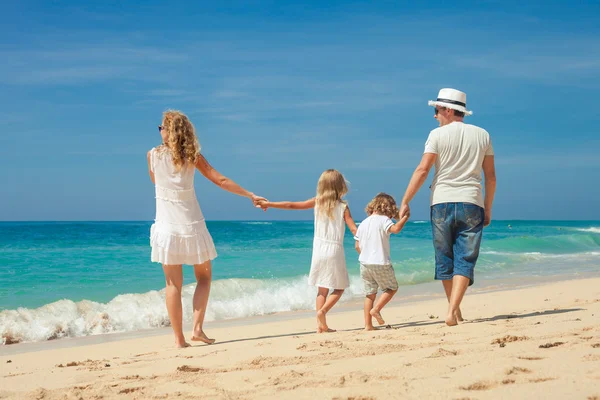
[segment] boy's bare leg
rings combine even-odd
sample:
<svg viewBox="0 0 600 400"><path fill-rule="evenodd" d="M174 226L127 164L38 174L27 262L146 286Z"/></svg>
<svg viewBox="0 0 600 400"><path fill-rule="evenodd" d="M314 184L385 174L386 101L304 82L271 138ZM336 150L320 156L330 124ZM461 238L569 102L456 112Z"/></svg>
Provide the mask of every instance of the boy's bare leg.
<svg viewBox="0 0 600 400"><path fill-rule="evenodd" d="M442 280L442 282L449 304L450 302L452 290L453 285L452 280ZM458 307L455 315L456 319L459 323L464 321L462 315L460 308L461 307Z"/></svg>
<svg viewBox="0 0 600 400"><path fill-rule="evenodd" d="M364 312L365 326L365 330L368 331L375 330L375 329L372 323L372 316L371 311L373 307L374 301L375 303L376 294L369 294L371 295L366 295L364 303Z"/></svg>
<svg viewBox="0 0 600 400"><path fill-rule="evenodd" d="M335 330L331 329L327 326L326 317L327 312L338 302L342 295L344 291L343 289L335 289L327 298L324 305L319 309L317 311L317 318L318 326L317 333L330 332L335 332ZM319 288L319 292L322 288Z"/></svg>
<svg viewBox="0 0 600 400"><path fill-rule="evenodd" d="M385 323L380 313L383 308L393 297L396 294L397 290L385 290L382 294L377 301L370 313L377 321L380 325L384 325Z"/></svg>

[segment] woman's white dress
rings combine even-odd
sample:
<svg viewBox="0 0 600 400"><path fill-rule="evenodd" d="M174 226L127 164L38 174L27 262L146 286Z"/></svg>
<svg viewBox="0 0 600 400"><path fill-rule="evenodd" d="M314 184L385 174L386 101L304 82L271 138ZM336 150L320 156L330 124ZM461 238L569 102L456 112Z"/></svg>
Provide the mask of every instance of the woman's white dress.
<svg viewBox="0 0 600 400"><path fill-rule="evenodd" d="M172 162L171 154L168 149L160 147L151 149L150 166L155 178L156 208L156 214L155 223L151 226L150 241L152 250L151 255L151 261L169 265L184 264L200 264L217 257L216 250L195 194L194 183L195 166L188 163L178 172Z"/></svg>
<svg viewBox="0 0 600 400"><path fill-rule="evenodd" d="M345 203L339 202L333 210L333 218L330 218L316 206L314 210L315 217L314 228L314 236L311 268L308 280L310 285L332 289L346 289L349 285L349 278L346 266L343 243L345 231L345 225L344 214L346 207Z"/></svg>

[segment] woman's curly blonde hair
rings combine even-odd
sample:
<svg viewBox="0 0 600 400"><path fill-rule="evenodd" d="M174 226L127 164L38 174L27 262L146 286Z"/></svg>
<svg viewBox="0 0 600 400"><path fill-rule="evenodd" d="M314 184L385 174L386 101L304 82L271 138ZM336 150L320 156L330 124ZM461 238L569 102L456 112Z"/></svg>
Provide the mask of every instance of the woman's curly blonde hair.
<svg viewBox="0 0 600 400"><path fill-rule="evenodd" d="M316 204L320 211L324 211L329 218L333 218L333 210L338 202L343 202L342 197L349 191L345 180L343 176L339 171L332 169L328 169L322 173L318 181L316 197Z"/></svg>
<svg viewBox="0 0 600 400"><path fill-rule="evenodd" d="M167 139L164 144L170 151L173 163L178 172L187 163L194 163L200 152L200 146L196 136L194 127L186 115L179 111L173 110L168 110L163 113L163 127L167 133Z"/></svg>
<svg viewBox="0 0 600 400"><path fill-rule="evenodd" d="M373 215L371 214L375 213L379 215L384 215L390 218L399 218L399 210L396 204L395 200L392 196L382 192L376 195L368 204L365 210L368 216Z"/></svg>

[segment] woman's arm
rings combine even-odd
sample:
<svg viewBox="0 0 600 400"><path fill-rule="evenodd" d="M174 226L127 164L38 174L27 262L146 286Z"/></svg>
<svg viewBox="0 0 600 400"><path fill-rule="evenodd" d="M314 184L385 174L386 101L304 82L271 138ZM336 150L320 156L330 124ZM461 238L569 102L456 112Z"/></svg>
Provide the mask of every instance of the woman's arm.
<svg viewBox="0 0 600 400"><path fill-rule="evenodd" d="M213 183L226 191L245 197L252 199L255 203L261 200L266 200L245 189L229 178L223 175L211 166L205 158L200 153L196 159L195 166L201 173L204 176Z"/></svg>
<svg viewBox="0 0 600 400"><path fill-rule="evenodd" d="M273 208L291 210L303 210L307 209L314 208L315 204L315 198L312 198L304 201L294 202L286 201L278 202L260 201L258 202L259 206L266 210L268 208Z"/></svg>
<svg viewBox="0 0 600 400"><path fill-rule="evenodd" d="M152 172L151 159L152 156L151 153L152 150L147 153L147 156L148 170L150 178L153 184L155 184L155 179L153 171Z"/></svg>
<svg viewBox="0 0 600 400"><path fill-rule="evenodd" d="M344 212L344 219L346 224L350 230L353 236L354 235L356 234L357 228L355 223L351 215L350 209L347 205Z"/></svg>

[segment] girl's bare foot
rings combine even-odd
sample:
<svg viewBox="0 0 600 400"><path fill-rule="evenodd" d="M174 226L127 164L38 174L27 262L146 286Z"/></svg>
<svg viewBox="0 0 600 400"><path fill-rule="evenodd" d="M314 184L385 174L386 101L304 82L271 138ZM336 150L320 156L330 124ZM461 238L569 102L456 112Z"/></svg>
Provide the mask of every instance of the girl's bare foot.
<svg viewBox="0 0 600 400"><path fill-rule="evenodd" d="M370 312L371 316L375 318L380 325L384 325L385 323L385 322L380 313L374 309L373 308Z"/></svg>
<svg viewBox="0 0 600 400"><path fill-rule="evenodd" d="M207 344L213 344L215 341L215 339L208 338L204 332L202 331L198 332L200 333L196 333L192 335L191 340L194 341L199 341L203 342Z"/></svg>
<svg viewBox="0 0 600 400"><path fill-rule="evenodd" d="M334 332L336 331L332 329L330 329L327 325L326 319L326 315L323 311L319 310L318 312L317 310L317 324L318 328L317 329L317 333Z"/></svg>

